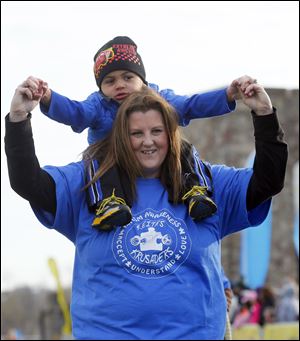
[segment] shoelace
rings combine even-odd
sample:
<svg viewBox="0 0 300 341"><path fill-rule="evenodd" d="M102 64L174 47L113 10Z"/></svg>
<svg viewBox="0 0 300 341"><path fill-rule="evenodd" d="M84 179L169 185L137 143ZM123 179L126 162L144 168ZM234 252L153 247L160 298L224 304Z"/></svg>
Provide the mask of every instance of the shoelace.
<svg viewBox="0 0 300 341"><path fill-rule="evenodd" d="M110 197L103 199L99 207L96 211L96 215L100 215L102 210L109 204L109 202L113 201L118 204L125 205L127 205L124 199L115 196L115 189L113 189L112 195Z"/></svg>
<svg viewBox="0 0 300 341"><path fill-rule="evenodd" d="M186 193L182 198L183 201L192 196L199 195L199 194L201 195L205 195L207 190L207 187L205 186L193 186L191 190Z"/></svg>

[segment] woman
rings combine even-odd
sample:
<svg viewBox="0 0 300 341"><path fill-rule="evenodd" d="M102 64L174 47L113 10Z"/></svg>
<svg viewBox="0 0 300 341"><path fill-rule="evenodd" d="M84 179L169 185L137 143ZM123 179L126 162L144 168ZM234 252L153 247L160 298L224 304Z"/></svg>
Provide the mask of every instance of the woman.
<svg viewBox="0 0 300 341"><path fill-rule="evenodd" d="M183 185L180 181L180 150L185 145L181 140L175 112L161 97L149 91L133 94L124 101L119 110L112 133L107 140L89 147L84 153L84 160L64 167L46 167L42 170L35 155L29 116L27 115L37 104L43 93L43 82L36 92L26 81L17 88L12 101L10 113L6 119L6 149L11 186L14 190L30 202L37 217L45 226L55 229L73 242L76 248L74 268L71 309L74 335L75 339L191 339L223 339L225 331L226 302L221 273L220 250L221 239L227 235L261 223L267 215L271 202L270 198L281 190L283 186L287 156L287 146L282 140L283 134L270 100L262 86L255 84L240 87L244 103L252 110L256 142L256 158L253 169L233 169L224 165L206 166L211 172L214 188L214 200L219 208L216 214L199 222L192 221L185 206L179 200ZM95 172L92 183L111 166L116 165L128 188L127 195L133 199L132 216L131 224L108 231L99 231L91 227L93 214L89 212L84 189L87 166L97 159L101 167ZM24 181L24 169L27 175Z"/></svg>

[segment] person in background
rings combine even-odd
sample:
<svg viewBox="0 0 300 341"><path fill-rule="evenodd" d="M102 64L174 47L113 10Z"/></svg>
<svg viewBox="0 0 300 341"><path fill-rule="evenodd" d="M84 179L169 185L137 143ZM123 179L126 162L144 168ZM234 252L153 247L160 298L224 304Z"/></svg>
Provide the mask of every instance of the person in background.
<svg viewBox="0 0 300 341"><path fill-rule="evenodd" d="M232 331L231 326L230 315L229 315L232 302L233 294L231 287L231 284L229 279L225 274L223 267L222 267L221 271L223 279L223 283L226 300L226 330L224 338L224 340L232 340Z"/></svg>
<svg viewBox="0 0 300 341"><path fill-rule="evenodd" d="M280 288L276 311L276 318L278 322L292 322L299 321L299 288L296 282L291 278L285 278L283 286ZM274 308L274 305L270 307ZM267 322L269 322L266 318Z"/></svg>

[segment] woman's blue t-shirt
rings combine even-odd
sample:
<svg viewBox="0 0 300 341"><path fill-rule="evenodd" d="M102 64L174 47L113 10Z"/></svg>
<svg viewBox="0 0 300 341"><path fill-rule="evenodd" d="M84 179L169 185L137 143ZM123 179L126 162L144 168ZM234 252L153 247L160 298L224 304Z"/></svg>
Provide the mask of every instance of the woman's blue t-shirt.
<svg viewBox="0 0 300 341"><path fill-rule="evenodd" d="M224 338L225 326L226 303L221 273L221 258L220 242L223 237L247 227L260 224L266 218L270 205L270 200L262 204L250 212L246 211L246 194L249 181L252 174L252 169L237 169L224 166L211 166L214 186L214 199L218 208L217 213L196 224L189 216L186 206L182 204L174 205L168 201L168 194L158 179L137 179L137 200L132 208L133 220L124 228L118 227L110 232L100 232L91 226L94 216L88 209L85 192L81 190L85 183L84 164L80 162L63 167L45 167L46 171L52 176L56 184L57 211L55 218L49 213L34 207L34 212L41 223L60 232L75 244L75 253L71 309L74 338L85 340L101 339L146 340L219 340Z"/></svg>

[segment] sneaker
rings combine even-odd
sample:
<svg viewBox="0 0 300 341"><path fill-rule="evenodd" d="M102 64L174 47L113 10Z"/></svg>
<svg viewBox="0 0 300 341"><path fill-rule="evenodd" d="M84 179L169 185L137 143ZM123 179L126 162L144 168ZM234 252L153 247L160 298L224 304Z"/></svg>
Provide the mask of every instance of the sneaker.
<svg viewBox="0 0 300 341"><path fill-rule="evenodd" d="M119 197L115 197L113 190L112 196L104 199L101 203L99 207L96 211L96 216L92 223L93 227L99 230L106 231L110 231L116 226L122 226L126 225L131 222L132 217L130 208L126 204L125 200Z"/></svg>
<svg viewBox="0 0 300 341"><path fill-rule="evenodd" d="M193 188L182 197L182 200L189 204L189 214L194 221L199 221L214 214L217 209L217 207L213 200L208 197L207 192L207 188L203 186L193 186Z"/></svg>

